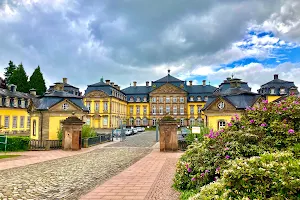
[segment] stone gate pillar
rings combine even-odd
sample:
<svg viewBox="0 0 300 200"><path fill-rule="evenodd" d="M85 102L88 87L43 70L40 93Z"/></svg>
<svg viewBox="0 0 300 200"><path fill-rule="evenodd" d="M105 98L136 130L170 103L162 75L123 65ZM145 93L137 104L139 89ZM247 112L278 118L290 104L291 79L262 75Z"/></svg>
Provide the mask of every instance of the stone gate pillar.
<svg viewBox="0 0 300 200"><path fill-rule="evenodd" d="M160 151L177 151L178 149L178 136L177 138L178 123L171 117L164 117L159 123L160 141Z"/></svg>
<svg viewBox="0 0 300 200"><path fill-rule="evenodd" d="M63 126L63 130L62 149L65 150L80 150L81 148L81 133L84 122L75 116L71 116L62 122Z"/></svg>

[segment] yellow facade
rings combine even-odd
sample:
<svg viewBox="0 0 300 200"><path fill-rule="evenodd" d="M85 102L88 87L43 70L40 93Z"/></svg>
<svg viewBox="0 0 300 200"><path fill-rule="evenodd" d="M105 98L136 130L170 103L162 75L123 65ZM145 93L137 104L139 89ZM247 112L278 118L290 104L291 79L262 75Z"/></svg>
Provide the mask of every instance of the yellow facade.
<svg viewBox="0 0 300 200"><path fill-rule="evenodd" d="M204 115L202 109L205 105L206 102L188 102L187 107L188 119L194 118L192 119L197 119L201 118L202 120L204 119Z"/></svg>
<svg viewBox="0 0 300 200"><path fill-rule="evenodd" d="M129 102L127 106L127 116L128 124L131 125L139 125L148 126L149 122L150 114L150 103L144 102ZM144 121L145 117L148 120ZM139 122L136 120L140 120ZM148 122L146 123L143 122Z"/></svg>
<svg viewBox="0 0 300 200"><path fill-rule="evenodd" d="M271 102L276 100L282 96L269 96L269 95L265 98L267 98L268 102Z"/></svg>
<svg viewBox="0 0 300 200"><path fill-rule="evenodd" d="M3 133L22 133L29 132L30 128L30 123L27 123L30 121L30 117L27 111L27 109L17 108L9 108L1 107L0 110L0 132Z"/></svg>
<svg viewBox="0 0 300 200"><path fill-rule="evenodd" d="M87 117L87 124L89 124L94 128L98 129L99 128L117 128L121 123L125 123L126 119L127 107L127 102L114 97L102 96L103 94L104 93L100 92L102 95L98 96L87 96L84 98L84 102L85 106L89 108L89 113ZM93 93L98 92L97 90Z"/></svg>
<svg viewBox="0 0 300 200"><path fill-rule="evenodd" d="M64 117L56 116L53 116L49 117L49 140L57 140L58 138L57 136L58 132L61 128L61 122L67 118L69 116L62 116Z"/></svg>
<svg viewBox="0 0 300 200"><path fill-rule="evenodd" d="M211 116L207 116L207 126L209 129L218 130L219 130L219 122L221 121L225 121L227 127L227 123L230 122L231 118L236 116L234 115L237 114L240 118L241 114L242 113L231 112L233 113L228 113L225 115L219 114L221 115Z"/></svg>

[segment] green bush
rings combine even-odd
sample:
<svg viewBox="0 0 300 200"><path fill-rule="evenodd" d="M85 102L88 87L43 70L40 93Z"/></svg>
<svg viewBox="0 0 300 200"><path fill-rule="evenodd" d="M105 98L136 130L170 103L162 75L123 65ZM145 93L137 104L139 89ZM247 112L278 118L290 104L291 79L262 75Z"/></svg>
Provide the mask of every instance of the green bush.
<svg viewBox="0 0 300 200"><path fill-rule="evenodd" d="M82 138L85 138L96 137L96 132L93 128L88 125L83 125L82 130Z"/></svg>
<svg viewBox="0 0 300 200"><path fill-rule="evenodd" d="M202 187L200 193L191 199L193 200L216 199L300 199L300 160L294 158L293 153L289 152L278 152L276 153L268 153L264 154L259 157L254 157L247 159L237 159L231 162L231 167L228 169L223 171L221 179L206 186Z"/></svg>
<svg viewBox="0 0 300 200"><path fill-rule="evenodd" d="M29 147L30 137L24 136L8 136L7 139L7 146L6 150L9 151L25 151L29 149ZM0 144L0 151L4 151L5 149L5 148L4 144Z"/></svg>
<svg viewBox="0 0 300 200"><path fill-rule="evenodd" d="M280 103L268 103L266 100L252 108L248 108L245 114L241 119L236 115L228 124L228 128L215 132L211 130L210 133L205 135L202 142L192 144L180 159L178 163L174 180L174 186L178 191L194 190L198 190L202 187L220 178L220 170L226 170L230 166L229 161L240 158L249 158L260 155L267 152L273 152L289 150L293 152L299 159L300 145L296 145L300 140L300 133L299 129L300 121L300 99L294 96L292 96Z"/></svg>
<svg viewBox="0 0 300 200"><path fill-rule="evenodd" d="M57 132L57 137L59 141L60 139L60 142L63 138L63 133L62 129L58 129Z"/></svg>

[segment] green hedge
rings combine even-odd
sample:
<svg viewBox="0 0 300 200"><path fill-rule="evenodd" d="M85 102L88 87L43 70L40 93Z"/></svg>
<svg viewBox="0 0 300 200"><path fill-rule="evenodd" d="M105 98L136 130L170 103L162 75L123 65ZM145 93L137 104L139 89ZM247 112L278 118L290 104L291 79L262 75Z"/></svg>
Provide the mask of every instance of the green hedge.
<svg viewBox="0 0 300 200"><path fill-rule="evenodd" d="M24 136L8 136L7 139L7 146L6 150L9 151L25 151L29 149L29 147L30 137ZM4 151L5 150L5 146L4 144L0 144L0 151Z"/></svg>

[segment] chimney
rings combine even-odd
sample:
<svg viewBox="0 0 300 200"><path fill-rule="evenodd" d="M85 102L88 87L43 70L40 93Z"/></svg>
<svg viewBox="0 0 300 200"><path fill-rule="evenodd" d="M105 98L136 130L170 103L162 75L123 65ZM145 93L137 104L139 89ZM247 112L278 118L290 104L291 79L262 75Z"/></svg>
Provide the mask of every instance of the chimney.
<svg viewBox="0 0 300 200"><path fill-rule="evenodd" d="M134 87L138 86L137 85L137 82L135 80L133 83Z"/></svg>
<svg viewBox="0 0 300 200"><path fill-rule="evenodd" d="M110 85L108 84L110 84L110 80L105 80L106 84Z"/></svg>
<svg viewBox="0 0 300 200"><path fill-rule="evenodd" d="M36 96L36 89L30 89L29 91L31 95Z"/></svg>
<svg viewBox="0 0 300 200"><path fill-rule="evenodd" d="M10 84L9 87L9 91L12 92L16 92L16 90L17 86L13 84Z"/></svg>
<svg viewBox="0 0 300 200"><path fill-rule="evenodd" d="M149 81L146 81L146 86L149 87Z"/></svg>
<svg viewBox="0 0 300 200"><path fill-rule="evenodd" d="M274 80L277 80L278 78L278 74L274 74Z"/></svg>
<svg viewBox="0 0 300 200"><path fill-rule="evenodd" d="M67 78L63 78L63 83L66 84L67 84Z"/></svg>
<svg viewBox="0 0 300 200"><path fill-rule="evenodd" d="M206 80L201 81L203 82L203 86L206 86Z"/></svg>
<svg viewBox="0 0 300 200"><path fill-rule="evenodd" d="M110 85L113 86L114 86L114 82L111 82Z"/></svg>
<svg viewBox="0 0 300 200"><path fill-rule="evenodd" d="M118 89L118 85L114 85L115 88Z"/></svg>
<svg viewBox="0 0 300 200"><path fill-rule="evenodd" d="M121 90L120 86L117 86L117 89L120 90Z"/></svg>
<svg viewBox="0 0 300 200"><path fill-rule="evenodd" d="M189 83L190 86L192 86L192 82L194 81L190 80Z"/></svg>

